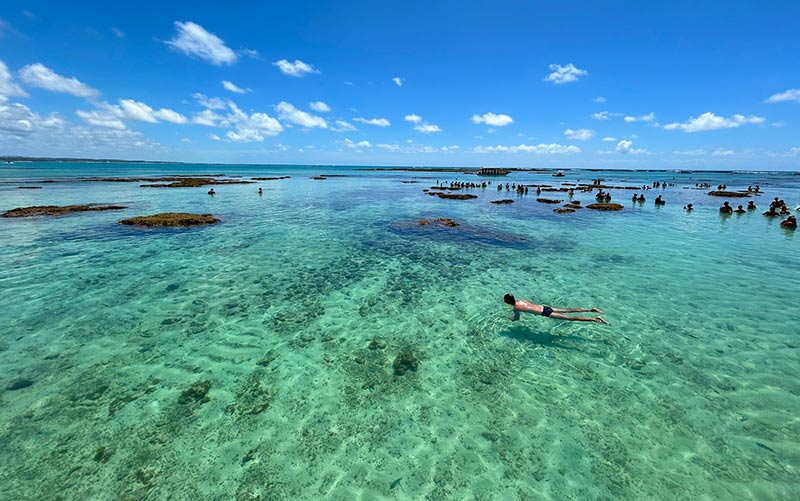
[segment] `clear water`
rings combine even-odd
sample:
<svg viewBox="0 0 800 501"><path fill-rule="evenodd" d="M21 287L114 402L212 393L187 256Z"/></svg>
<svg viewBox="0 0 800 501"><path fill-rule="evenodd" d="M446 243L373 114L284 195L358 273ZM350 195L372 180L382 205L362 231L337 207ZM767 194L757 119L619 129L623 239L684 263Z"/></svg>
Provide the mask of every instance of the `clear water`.
<svg viewBox="0 0 800 501"><path fill-rule="evenodd" d="M543 173L513 173L502 182L584 182L599 176L614 184L643 184L666 179L677 186L647 191L648 203L633 206L630 191L611 191L626 208L620 213L553 214L553 206L490 188L468 201L443 200L421 193L438 180L475 180L464 174L421 173L324 167L72 164L11 164L0 169L0 211L22 206L111 203L127 205L127 210L0 221L0 484L7 499L733 499L797 499L800 488L800 344L796 306L800 304L799 235L761 215L774 195L800 205L800 175L788 173L569 172L560 180ZM286 180L216 187L217 196L206 196L207 188L149 189L134 183L80 182L79 177L177 174L292 175ZM501 297L506 292L555 307L600 307L611 326L529 316L513 324ZM213 213L223 222L204 228L147 230L116 225L121 218L169 211ZM738 189L759 183L765 194L754 198L760 210L740 216L720 217L720 200L692 187L705 181ZM418 359L418 370L395 376L392 361L407 349ZM457 228L419 227L418 219L449 216L463 224ZM194 383L210 382L207 401L179 399ZM17 185L51 179L41 190L19 190ZM488 201L512 197L517 203L497 207ZM323 173L347 175L320 181L309 179ZM655 194L663 194L668 205L654 208ZM581 193L574 198L590 204L593 196ZM689 215L681 209L689 201L697 208ZM11 389L24 379L30 386Z"/></svg>

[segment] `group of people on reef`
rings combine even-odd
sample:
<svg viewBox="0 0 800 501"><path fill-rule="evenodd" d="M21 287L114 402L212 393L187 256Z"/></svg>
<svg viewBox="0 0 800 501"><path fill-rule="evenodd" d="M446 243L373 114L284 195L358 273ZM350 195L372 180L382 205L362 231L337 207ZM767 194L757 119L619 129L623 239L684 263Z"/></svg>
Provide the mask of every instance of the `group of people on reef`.
<svg viewBox="0 0 800 501"><path fill-rule="evenodd" d="M487 186L487 180L481 183L477 183L469 182L471 183L456 181L451 181L448 186L452 189L477 188L486 188ZM440 181L438 179L436 182L437 186L440 185ZM441 183L442 187L446 183ZM489 181L488 184L491 184L491 181Z"/></svg>
<svg viewBox="0 0 800 501"><path fill-rule="evenodd" d="M657 188L662 187L660 188L665 189L669 186L675 186L675 184L673 183L668 183L665 181L656 181L651 185L655 188Z"/></svg>
<svg viewBox="0 0 800 501"><path fill-rule="evenodd" d="M610 193L605 191L601 188L596 195L595 199L599 202L604 203L610 203L612 198Z"/></svg>
<svg viewBox="0 0 800 501"><path fill-rule="evenodd" d="M778 216L787 215L791 214L791 210L789 208L786 204L784 200L781 200L776 196L771 203L769 208L767 212L763 213L763 215L771 217ZM800 210L800 206L798 209Z"/></svg>
<svg viewBox="0 0 800 501"><path fill-rule="evenodd" d="M769 217L788 215L787 219L781 222L779 226L789 229L795 229L797 226L796 218L791 212L783 200L780 200L776 197L771 203L768 211L762 214ZM719 209L720 214L743 214L749 211L753 211L757 209L755 204L752 200L748 202L746 209L739 204L735 210L727 200ZM692 203L683 208L688 211L693 210Z"/></svg>
<svg viewBox="0 0 800 501"><path fill-rule="evenodd" d="M711 184L709 183L696 183L695 186L695 188L711 188Z"/></svg>

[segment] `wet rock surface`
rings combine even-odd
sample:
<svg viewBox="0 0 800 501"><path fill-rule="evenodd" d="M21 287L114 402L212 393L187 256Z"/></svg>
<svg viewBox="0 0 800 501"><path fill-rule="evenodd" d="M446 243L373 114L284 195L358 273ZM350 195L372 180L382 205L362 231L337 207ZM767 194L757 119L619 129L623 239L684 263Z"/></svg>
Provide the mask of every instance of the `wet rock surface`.
<svg viewBox="0 0 800 501"><path fill-rule="evenodd" d="M185 390L179 395L178 402L180 404L189 404L196 403L201 404L209 401L208 393L211 387L211 382L208 380L204 380L193 383L189 388Z"/></svg>
<svg viewBox="0 0 800 501"><path fill-rule="evenodd" d="M737 192L733 191L710 191L707 195L721 197L740 198L744 198L753 196L754 194L750 192L744 191Z"/></svg>
<svg viewBox="0 0 800 501"><path fill-rule="evenodd" d="M158 188L172 188L195 187L200 187L210 185L246 184L253 184L255 181L233 180L217 179L209 177L182 177L180 178L168 178L164 179L171 182L166 183L146 184L139 185L141 187Z"/></svg>
<svg viewBox="0 0 800 501"><path fill-rule="evenodd" d="M288 179L292 177L290 176L280 176L276 177L255 177L251 178L252 180L259 181L268 181L279 180Z"/></svg>
<svg viewBox="0 0 800 501"><path fill-rule="evenodd" d="M601 211L618 211L623 209L624 207L623 205L614 203L595 203L589 204L586 207L590 209Z"/></svg>
<svg viewBox="0 0 800 501"><path fill-rule="evenodd" d="M401 376L410 371L414 372L417 370L419 363L412 351L406 350L398 354L393 363L394 376Z"/></svg>
<svg viewBox="0 0 800 501"><path fill-rule="evenodd" d="M494 200L489 203L496 204L509 204L514 203L514 200L510 199L504 199L500 200Z"/></svg>
<svg viewBox="0 0 800 501"><path fill-rule="evenodd" d="M153 227L187 227L212 224L221 221L210 214L171 213L163 213L153 215L130 218L119 221L119 224Z"/></svg>
<svg viewBox="0 0 800 501"><path fill-rule="evenodd" d="M572 208L558 208L553 210L554 213L559 214L563 214L572 213L576 212L576 210Z"/></svg>
<svg viewBox="0 0 800 501"><path fill-rule="evenodd" d="M95 211L120 210L128 208L124 206L88 204L90 205L49 206L36 206L16 208L5 212L1 216L10 218L17 217L50 216L60 216L77 212L90 212Z"/></svg>
<svg viewBox="0 0 800 501"><path fill-rule="evenodd" d="M467 194L463 194L441 193L436 193L437 196L442 199L466 200L478 198L477 195Z"/></svg>
<svg viewBox="0 0 800 501"><path fill-rule="evenodd" d="M540 203L553 204L558 204L563 202L563 200L559 199L538 198L535 200Z"/></svg>

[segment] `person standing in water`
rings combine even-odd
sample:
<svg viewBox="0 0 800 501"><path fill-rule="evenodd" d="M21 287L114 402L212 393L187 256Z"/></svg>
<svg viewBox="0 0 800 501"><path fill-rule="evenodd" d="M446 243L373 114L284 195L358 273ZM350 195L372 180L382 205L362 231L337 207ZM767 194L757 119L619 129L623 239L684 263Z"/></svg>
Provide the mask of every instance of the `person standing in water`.
<svg viewBox="0 0 800 501"><path fill-rule="evenodd" d="M604 312L596 308L587 309L579 308L553 308L549 306L541 305L520 299L516 299L511 293L505 295L503 299L505 303L514 306L514 314L511 321L519 320L520 313L524 312L560 320L593 322L609 324L599 316L593 318L589 317L573 316L564 315L564 313L570 313L591 312L603 314Z"/></svg>

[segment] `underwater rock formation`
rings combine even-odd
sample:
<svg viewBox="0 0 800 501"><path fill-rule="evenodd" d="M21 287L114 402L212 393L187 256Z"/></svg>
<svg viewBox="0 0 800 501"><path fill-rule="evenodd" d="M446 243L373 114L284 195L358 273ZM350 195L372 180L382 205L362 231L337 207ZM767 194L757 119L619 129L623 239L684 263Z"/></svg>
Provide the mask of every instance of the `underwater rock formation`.
<svg viewBox="0 0 800 501"><path fill-rule="evenodd" d="M211 387L211 382L208 380L201 380L203 381L198 381L193 384L187 389L182 392L181 393L178 399L178 404L204 403L210 400L207 395Z"/></svg>
<svg viewBox="0 0 800 501"><path fill-rule="evenodd" d="M393 363L393 368L395 376L401 376L410 371L415 372L418 367L418 361L414 355L410 350L405 350L397 355Z"/></svg>
<svg viewBox="0 0 800 501"><path fill-rule="evenodd" d="M561 214L572 213L576 212L576 210L572 208L557 208L553 210L554 213Z"/></svg>
<svg viewBox="0 0 800 501"><path fill-rule="evenodd" d="M711 196L725 197L740 198L749 197L753 195L753 193L745 191L743 192L721 191L711 191L707 194Z"/></svg>
<svg viewBox="0 0 800 501"><path fill-rule="evenodd" d="M417 224L420 226L427 226L432 224L436 224L448 227L456 227L461 225L457 222L449 218L437 218L432 221L428 220L420 220Z"/></svg>
<svg viewBox="0 0 800 501"><path fill-rule="evenodd" d="M76 212L115 210L127 209L123 206L88 204L90 205L49 206L36 206L16 208L3 213L1 217L27 217L47 215L50 216L60 216Z"/></svg>
<svg viewBox="0 0 800 501"><path fill-rule="evenodd" d="M562 202L564 200L557 199L537 198L536 201L540 203L553 204L557 204Z"/></svg>
<svg viewBox="0 0 800 501"><path fill-rule="evenodd" d="M279 180L288 179L292 177L290 176L280 176L276 177L255 177L251 178L252 180L261 181L266 181Z"/></svg>
<svg viewBox="0 0 800 501"><path fill-rule="evenodd" d="M467 194L461 194L439 193L435 193L439 198L446 199L465 200L478 198L477 195Z"/></svg>
<svg viewBox="0 0 800 501"><path fill-rule="evenodd" d="M211 224L221 221L210 214L170 213L161 213L156 215L143 216L126 219L119 221L119 224L144 226L153 227L187 227Z"/></svg>
<svg viewBox="0 0 800 501"><path fill-rule="evenodd" d="M618 211L623 209L624 207L623 205L615 203L594 203L586 206L587 208L602 211Z"/></svg>
<svg viewBox="0 0 800 501"><path fill-rule="evenodd" d="M168 183L143 184L139 187L164 188L200 187L208 185L242 184L253 184L255 181L231 180L225 180L215 179L208 177L180 177L178 178L169 178L155 179L159 181L163 180L172 181Z"/></svg>
<svg viewBox="0 0 800 501"><path fill-rule="evenodd" d="M504 199L500 200L494 200L489 203L496 204L509 204L514 203L514 200L510 199Z"/></svg>

